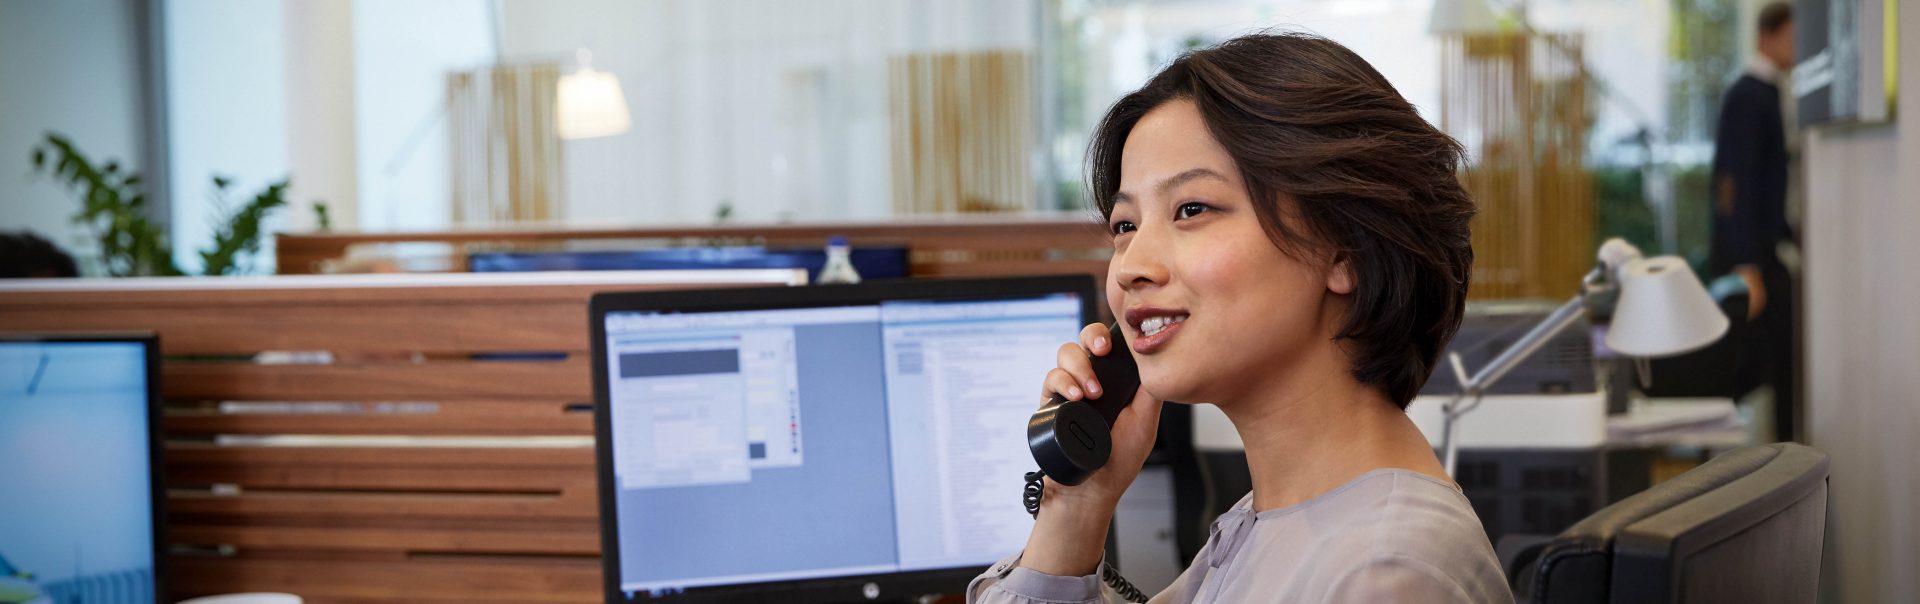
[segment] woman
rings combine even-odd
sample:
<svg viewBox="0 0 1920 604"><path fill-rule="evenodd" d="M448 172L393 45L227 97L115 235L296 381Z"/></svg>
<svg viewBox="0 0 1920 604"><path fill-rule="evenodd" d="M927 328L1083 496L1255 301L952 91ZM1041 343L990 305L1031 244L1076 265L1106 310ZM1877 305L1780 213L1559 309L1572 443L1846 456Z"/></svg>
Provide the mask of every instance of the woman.
<svg viewBox="0 0 1920 604"><path fill-rule="evenodd" d="M1334 42L1304 34L1259 34L1186 54L1111 108L1089 147L1090 189L1113 234L1114 253L1106 286L1112 310L1123 322L1144 386L1115 424L1111 462L1081 485L1069 487L1048 480L1027 547L972 582L970 602L1116 602L1095 576L1117 500L1137 475L1155 437L1161 401L1207 401L1225 411L1244 441L1254 489L1214 523L1210 539L1187 570L1152 602L1510 602L1512 597L1477 516L1404 412L1461 321L1472 258L1468 226L1475 208L1455 176L1463 152L1456 142L1430 125L1366 61ZM1097 398L1103 393L1085 355L1121 354L1095 324L1059 350L1058 365L1044 379L1043 397Z"/></svg>

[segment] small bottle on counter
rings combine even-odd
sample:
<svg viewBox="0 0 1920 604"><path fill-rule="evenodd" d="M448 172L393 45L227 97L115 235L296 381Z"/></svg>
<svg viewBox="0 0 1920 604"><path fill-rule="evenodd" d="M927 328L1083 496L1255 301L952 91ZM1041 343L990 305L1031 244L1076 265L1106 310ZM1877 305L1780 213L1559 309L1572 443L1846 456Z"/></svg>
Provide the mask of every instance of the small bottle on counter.
<svg viewBox="0 0 1920 604"><path fill-rule="evenodd" d="M850 248L845 236L835 235L830 238L826 249L827 257L824 265L815 278L815 284L852 283L860 283L860 278L851 261L850 254Z"/></svg>

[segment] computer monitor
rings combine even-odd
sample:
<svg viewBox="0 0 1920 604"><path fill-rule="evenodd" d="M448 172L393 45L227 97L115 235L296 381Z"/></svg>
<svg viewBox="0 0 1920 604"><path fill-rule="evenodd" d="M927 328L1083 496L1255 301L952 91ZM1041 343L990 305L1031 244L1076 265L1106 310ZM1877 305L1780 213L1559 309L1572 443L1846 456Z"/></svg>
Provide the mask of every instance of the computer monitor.
<svg viewBox="0 0 1920 604"><path fill-rule="evenodd" d="M0 602L79 604L156 602L159 586L161 499L157 345L153 335L40 335L0 334Z"/></svg>
<svg viewBox="0 0 1920 604"><path fill-rule="evenodd" d="M1056 363L1056 354L1093 316L1093 282L1088 276L980 280L918 281L803 287L599 294L590 303L606 601L703 600L833 601L902 600L927 593L956 593L989 564L1022 548L1032 523L1018 500L1022 474L1035 468L1024 438L1026 419L1040 405L1040 380Z"/></svg>

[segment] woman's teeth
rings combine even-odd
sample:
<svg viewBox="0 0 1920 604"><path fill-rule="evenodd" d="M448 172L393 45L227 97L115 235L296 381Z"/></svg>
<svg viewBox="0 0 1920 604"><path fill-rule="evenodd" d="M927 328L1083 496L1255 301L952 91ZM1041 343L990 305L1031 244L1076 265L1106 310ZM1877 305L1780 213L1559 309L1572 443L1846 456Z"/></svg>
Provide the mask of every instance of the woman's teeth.
<svg viewBox="0 0 1920 604"><path fill-rule="evenodd" d="M1187 318L1187 315L1177 315L1175 316L1161 316L1151 317L1142 321L1140 325L1140 330L1144 336L1152 336L1164 330L1172 325L1182 322Z"/></svg>

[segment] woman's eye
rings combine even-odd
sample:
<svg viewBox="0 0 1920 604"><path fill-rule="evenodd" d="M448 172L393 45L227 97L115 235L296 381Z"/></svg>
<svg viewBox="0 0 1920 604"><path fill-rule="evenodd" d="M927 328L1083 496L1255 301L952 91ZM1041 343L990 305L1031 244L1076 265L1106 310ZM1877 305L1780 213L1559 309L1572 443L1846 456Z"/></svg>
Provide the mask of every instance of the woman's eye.
<svg viewBox="0 0 1920 604"><path fill-rule="evenodd" d="M1111 232L1115 235L1123 234L1135 230L1136 226L1132 221L1117 221L1110 225Z"/></svg>
<svg viewBox="0 0 1920 604"><path fill-rule="evenodd" d="M1203 203L1194 202L1190 202L1180 205L1176 212L1177 218L1190 218L1211 209Z"/></svg>

